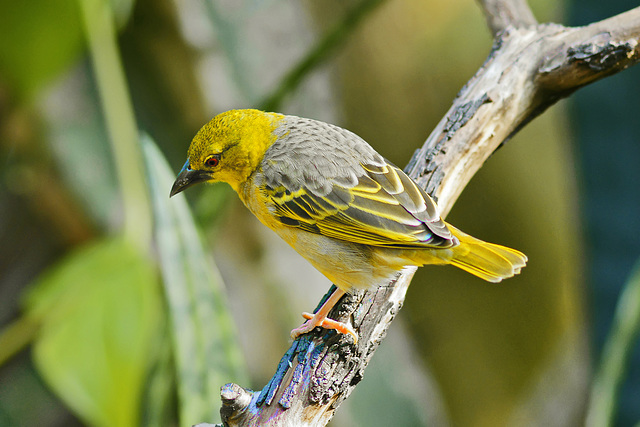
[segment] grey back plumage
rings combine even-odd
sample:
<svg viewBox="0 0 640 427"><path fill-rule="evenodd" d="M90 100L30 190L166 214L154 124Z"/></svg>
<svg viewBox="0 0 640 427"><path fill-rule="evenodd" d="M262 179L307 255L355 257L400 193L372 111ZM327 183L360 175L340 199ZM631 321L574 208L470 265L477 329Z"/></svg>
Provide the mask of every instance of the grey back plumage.
<svg viewBox="0 0 640 427"><path fill-rule="evenodd" d="M292 116L287 116L275 132L279 137L267 151L262 165L268 186L283 185L291 191L295 191L306 185L308 190L321 197L327 196L335 183L348 189L358 184L358 177L366 174L361 162L381 167L385 165L385 159L380 155L361 138L348 130L320 121Z"/></svg>
<svg viewBox="0 0 640 427"><path fill-rule="evenodd" d="M275 131L276 140L267 150L260 167L262 184L274 195L274 208L284 224L338 238L360 239L374 245L392 247L423 246L451 247L458 243L440 217L432 199L398 168L382 157L365 141L354 133L334 125L314 120L286 115Z"/></svg>

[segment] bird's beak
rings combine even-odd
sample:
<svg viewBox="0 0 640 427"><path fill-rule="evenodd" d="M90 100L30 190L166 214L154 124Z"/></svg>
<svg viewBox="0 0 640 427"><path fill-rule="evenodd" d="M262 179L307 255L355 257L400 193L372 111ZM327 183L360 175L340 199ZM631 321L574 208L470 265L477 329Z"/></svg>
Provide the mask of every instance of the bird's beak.
<svg viewBox="0 0 640 427"><path fill-rule="evenodd" d="M194 170L190 168L189 161L187 160L179 174L176 179L171 189L170 194L170 198L177 194L181 192L187 188L191 186L211 179L211 174L206 171Z"/></svg>

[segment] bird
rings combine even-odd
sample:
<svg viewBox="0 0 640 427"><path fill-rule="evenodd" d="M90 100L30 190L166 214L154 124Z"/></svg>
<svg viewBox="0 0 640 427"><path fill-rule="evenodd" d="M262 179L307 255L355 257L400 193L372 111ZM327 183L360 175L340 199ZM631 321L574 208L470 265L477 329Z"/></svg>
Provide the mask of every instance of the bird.
<svg viewBox="0 0 640 427"><path fill-rule="evenodd" d="M237 109L218 114L200 129L190 143L186 160L170 191L170 198L197 183L227 182L247 208L266 226L271 229L338 287L314 314L304 312L305 323L291 331L292 340L319 327L350 335L357 344L358 336L352 325L326 317L334 305L347 293L388 284L402 270L411 266L450 264L489 282L498 282L519 273L527 261L527 256L518 250L478 240L442 220L435 202L419 185L356 134L335 125L312 119L251 109Z"/></svg>

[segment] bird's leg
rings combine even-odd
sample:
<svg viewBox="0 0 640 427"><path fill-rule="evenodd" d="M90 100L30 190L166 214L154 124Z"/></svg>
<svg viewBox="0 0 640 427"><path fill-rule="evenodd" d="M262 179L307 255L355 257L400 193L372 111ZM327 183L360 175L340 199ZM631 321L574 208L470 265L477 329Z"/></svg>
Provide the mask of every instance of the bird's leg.
<svg viewBox="0 0 640 427"><path fill-rule="evenodd" d="M350 325L327 318L329 312L345 293L346 292L338 288L324 303L314 315L306 312L302 313L302 316L308 320L301 326L291 331L291 335L292 339L296 339L298 336L309 332L318 326L328 329L333 329L343 334L349 334L354 338L354 342L357 343L358 339L357 334Z"/></svg>

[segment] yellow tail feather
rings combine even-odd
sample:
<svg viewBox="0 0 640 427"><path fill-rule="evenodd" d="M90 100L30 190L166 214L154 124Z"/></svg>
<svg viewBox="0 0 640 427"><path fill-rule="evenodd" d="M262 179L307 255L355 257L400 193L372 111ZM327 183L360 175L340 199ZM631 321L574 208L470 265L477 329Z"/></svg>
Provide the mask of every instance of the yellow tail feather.
<svg viewBox="0 0 640 427"><path fill-rule="evenodd" d="M453 235L459 239L461 244L452 249L453 255L449 263L489 282L499 282L504 279L508 278L520 273L521 268L525 267L527 260L527 256L520 251L506 247L482 241L471 236L457 229L449 224L447 224Z"/></svg>

